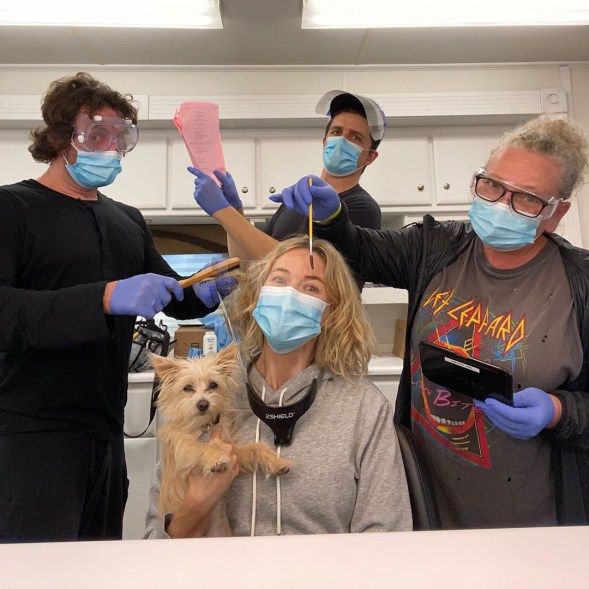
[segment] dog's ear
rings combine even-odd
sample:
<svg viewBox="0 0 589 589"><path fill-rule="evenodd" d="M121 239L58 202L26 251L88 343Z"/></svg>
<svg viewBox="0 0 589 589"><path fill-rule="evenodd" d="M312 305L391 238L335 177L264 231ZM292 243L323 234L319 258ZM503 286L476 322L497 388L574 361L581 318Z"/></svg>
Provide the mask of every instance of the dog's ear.
<svg viewBox="0 0 589 589"><path fill-rule="evenodd" d="M217 355L217 360L216 364L220 372L228 374L232 373L235 367L237 359L238 345L236 344L232 344L221 350Z"/></svg>
<svg viewBox="0 0 589 589"><path fill-rule="evenodd" d="M161 380L172 375L179 369L180 362L173 358L169 357L165 357L155 354L150 354L149 357L151 363L157 375Z"/></svg>

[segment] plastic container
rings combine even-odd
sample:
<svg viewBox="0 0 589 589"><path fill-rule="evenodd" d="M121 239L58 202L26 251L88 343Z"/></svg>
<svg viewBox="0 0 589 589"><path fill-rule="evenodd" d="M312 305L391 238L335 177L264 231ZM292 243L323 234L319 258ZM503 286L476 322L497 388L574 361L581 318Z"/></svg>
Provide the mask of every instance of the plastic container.
<svg viewBox="0 0 589 589"><path fill-rule="evenodd" d="M192 343L189 348L187 358L190 359L198 358L202 356L203 355L203 351L200 346L199 343Z"/></svg>
<svg viewBox="0 0 589 589"><path fill-rule="evenodd" d="M214 331L207 331L203 337L203 355L213 354L217 353L217 338Z"/></svg>

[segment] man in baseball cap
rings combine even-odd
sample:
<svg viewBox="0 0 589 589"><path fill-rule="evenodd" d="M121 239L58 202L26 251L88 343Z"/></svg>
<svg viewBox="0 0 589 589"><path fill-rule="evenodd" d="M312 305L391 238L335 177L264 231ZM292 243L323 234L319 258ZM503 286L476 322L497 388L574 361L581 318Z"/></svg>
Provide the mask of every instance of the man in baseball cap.
<svg viewBox="0 0 589 589"><path fill-rule="evenodd" d="M340 90L331 90L321 97L316 106L316 114L326 114L332 118L339 112L350 110L355 110L361 113L367 120L372 138L375 142L380 142L384 136L387 125L386 116L380 105L370 98L359 94L355 94Z"/></svg>
<svg viewBox="0 0 589 589"><path fill-rule="evenodd" d="M379 105L369 97L340 90L331 90L321 97L316 106L316 113L330 116L323 139L323 167L317 181L326 183L334 189L345 204L352 223L361 227L375 229L381 229L381 210L376 200L360 186L360 178L366 168L374 162L379 155L377 149L386 129L386 117ZM224 227L228 234L230 255L246 259L255 259L267 253L278 242L294 235L306 234L308 227L307 216L302 215L282 204L265 226L262 233L234 212L243 212L241 203L231 175L215 174L222 183L222 189L210 178L201 173L195 181L195 198L198 204ZM271 199L281 203L282 195L272 195Z"/></svg>
<svg viewBox="0 0 589 589"><path fill-rule="evenodd" d="M369 97L340 90L331 90L321 97L316 106L316 113L330 116L323 140L323 169L319 177L334 188L346 204L353 223L362 227L380 229L381 225L381 212L378 203L360 184L360 178L366 167L372 164L379 155L377 149L384 135L386 124L386 118L383 111L377 103ZM307 219L282 205L262 230L279 241L294 234L306 233L307 228Z"/></svg>

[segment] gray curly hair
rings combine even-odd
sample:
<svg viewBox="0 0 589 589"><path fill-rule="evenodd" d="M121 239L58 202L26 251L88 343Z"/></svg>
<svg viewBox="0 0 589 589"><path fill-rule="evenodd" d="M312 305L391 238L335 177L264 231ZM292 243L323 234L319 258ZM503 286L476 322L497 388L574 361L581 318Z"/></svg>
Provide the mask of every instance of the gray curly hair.
<svg viewBox="0 0 589 589"><path fill-rule="evenodd" d="M560 191L559 198L568 199L576 188L582 183L588 163L587 150L588 144L584 133L580 126L566 119L556 115L541 115L504 134L499 144L491 153L487 165L491 162L496 155L505 149L510 147L525 149L550 157L560 165L561 169Z"/></svg>

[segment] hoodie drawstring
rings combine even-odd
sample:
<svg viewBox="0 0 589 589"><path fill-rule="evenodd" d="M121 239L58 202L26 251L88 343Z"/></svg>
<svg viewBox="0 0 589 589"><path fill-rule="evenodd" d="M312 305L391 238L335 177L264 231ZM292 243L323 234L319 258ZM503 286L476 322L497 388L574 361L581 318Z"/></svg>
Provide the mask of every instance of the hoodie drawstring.
<svg viewBox="0 0 589 589"><path fill-rule="evenodd" d="M252 506L251 529L250 536L255 536L256 519L257 511L257 471L254 471L252 478ZM276 529L277 535L281 535L281 499L280 476L276 476L276 483L277 510L276 521ZM258 417L256 427L255 442L259 444L260 438L261 421ZM284 388L280 394L279 403L279 407L282 406L284 394L285 394L288 388ZM263 386L261 398L264 403L265 401L265 386ZM277 455L280 456L281 450L280 444L277 448Z"/></svg>
<svg viewBox="0 0 589 589"><path fill-rule="evenodd" d="M281 535L281 477L276 475L276 498L277 506L276 523L276 527L277 535ZM285 387L280 394L279 403L279 407L282 407L283 403L283 398L285 393L287 389ZM281 445L277 445L277 456L280 457L281 453Z"/></svg>

